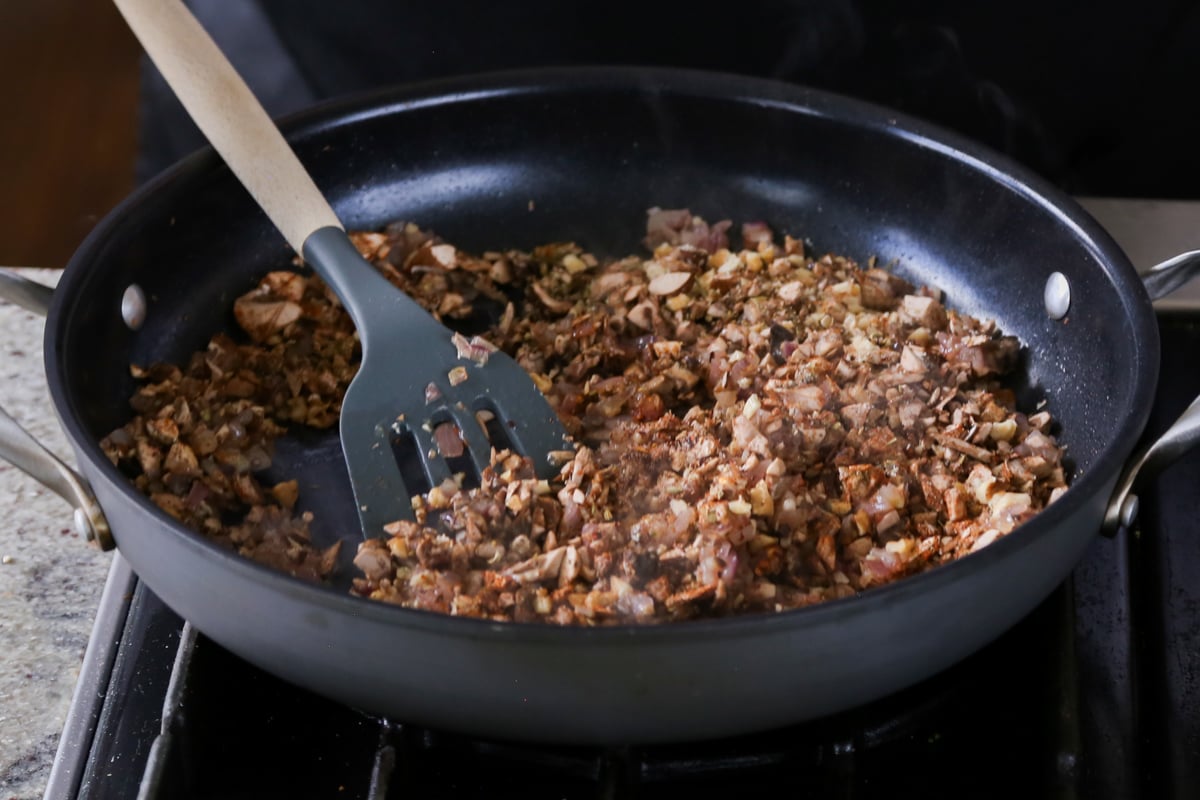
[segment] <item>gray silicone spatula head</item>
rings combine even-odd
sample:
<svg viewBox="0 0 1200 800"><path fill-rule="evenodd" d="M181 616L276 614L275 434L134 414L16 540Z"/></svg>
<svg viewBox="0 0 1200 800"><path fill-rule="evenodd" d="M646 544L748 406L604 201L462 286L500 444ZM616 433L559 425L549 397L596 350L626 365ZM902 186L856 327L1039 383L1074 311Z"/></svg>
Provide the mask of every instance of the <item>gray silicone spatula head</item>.
<svg viewBox="0 0 1200 800"><path fill-rule="evenodd" d="M342 230L330 227L311 234L303 247L304 258L325 278L345 304L358 328L363 352L362 363L343 400L340 422L341 439L364 532L379 532L385 523L412 516L411 493L441 485L459 471L478 476L489 463L492 449L508 449L530 458L537 476L546 479L557 471L555 455L571 445L556 414L529 376L512 358L481 343L462 348L452 333L405 294L396 289L362 258Z"/></svg>
<svg viewBox="0 0 1200 800"><path fill-rule="evenodd" d="M487 465L493 446L509 448L531 459L538 476L547 477L556 471L550 454L569 446L559 420L528 374L506 355L496 352L461 357L450 331L390 283L359 255L327 202L265 111L217 47L180 0L114 0L132 30L197 125L283 235L333 289L354 319L362 344L363 362L343 401L340 422L341 440L365 536L381 535L384 523L412 516L412 492L437 485L459 470L479 472ZM406 452L419 468L404 470Z"/></svg>

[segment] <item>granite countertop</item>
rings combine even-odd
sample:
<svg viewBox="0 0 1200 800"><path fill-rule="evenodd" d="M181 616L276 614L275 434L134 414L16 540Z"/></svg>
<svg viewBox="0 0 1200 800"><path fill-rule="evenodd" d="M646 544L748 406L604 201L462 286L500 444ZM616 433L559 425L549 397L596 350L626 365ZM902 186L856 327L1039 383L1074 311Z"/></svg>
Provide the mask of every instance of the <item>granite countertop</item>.
<svg viewBox="0 0 1200 800"><path fill-rule="evenodd" d="M64 501L14 467L0 461L0 500L6 520L0 527L0 699L0 800L42 798L112 556L90 546L74 531L71 509ZM43 319L32 313L0 301L0 375L0 404L54 453L71 456L50 402L42 362ZM31 269L26 273L43 283L54 284L57 271Z"/></svg>

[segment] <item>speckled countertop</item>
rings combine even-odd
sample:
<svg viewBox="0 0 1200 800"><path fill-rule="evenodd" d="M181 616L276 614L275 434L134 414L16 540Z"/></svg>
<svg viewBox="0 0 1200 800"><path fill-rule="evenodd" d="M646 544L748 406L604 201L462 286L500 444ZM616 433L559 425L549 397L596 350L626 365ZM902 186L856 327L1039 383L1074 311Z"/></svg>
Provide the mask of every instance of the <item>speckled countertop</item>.
<svg viewBox="0 0 1200 800"><path fill-rule="evenodd" d="M15 468L0 461L0 508L5 518L0 526L0 800L35 800L43 795L111 558L86 544L73 530L71 509L66 503ZM51 405L42 364L43 319L20 308L0 302L0 404L54 453L71 456ZM26 271L26 275L51 285L58 275L55 271Z"/></svg>

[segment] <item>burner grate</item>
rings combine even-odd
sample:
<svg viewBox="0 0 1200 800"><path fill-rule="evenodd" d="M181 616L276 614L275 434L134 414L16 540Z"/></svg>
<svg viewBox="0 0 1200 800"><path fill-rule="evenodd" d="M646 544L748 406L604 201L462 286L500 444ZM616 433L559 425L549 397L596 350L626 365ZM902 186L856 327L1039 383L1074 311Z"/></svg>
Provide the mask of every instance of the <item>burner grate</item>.
<svg viewBox="0 0 1200 800"><path fill-rule="evenodd" d="M717 798L756 787L788 786L815 796L869 798L912 792L925 797L1007 797L1031 784L1077 787L1079 752L1061 745L1079 740L1074 688L1045 678L1056 673L1064 653L1043 646L1056 640L1071 616L1070 594L1064 589L1009 634L954 669L908 691L839 716L789 728L715 742L619 748L573 747L491 741L377 719L295 688L256 669L183 625L172 661L153 679L162 689L159 730L147 752L137 797L190 799L307 796L393 800L412 797L633 798ZM146 592L140 606L154 606L154 597ZM87 797L134 796L97 792Z"/></svg>

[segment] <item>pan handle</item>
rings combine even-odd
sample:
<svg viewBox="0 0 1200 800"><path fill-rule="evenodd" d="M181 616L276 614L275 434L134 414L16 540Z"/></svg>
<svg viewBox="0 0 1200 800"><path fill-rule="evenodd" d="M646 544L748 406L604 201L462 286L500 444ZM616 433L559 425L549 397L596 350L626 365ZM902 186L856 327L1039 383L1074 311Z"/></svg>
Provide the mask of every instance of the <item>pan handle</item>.
<svg viewBox="0 0 1200 800"><path fill-rule="evenodd" d="M1156 302L1190 281L1200 270L1200 249L1180 254L1140 273L1143 282L1152 300Z"/></svg>
<svg viewBox="0 0 1200 800"><path fill-rule="evenodd" d="M1113 536L1125 529L1131 528L1137 517L1140 505L1135 491L1149 478L1155 476L1181 456L1200 443L1200 396L1189 406L1170 428L1138 455L1126 468L1117 484L1106 511L1102 529L1105 535Z"/></svg>
<svg viewBox="0 0 1200 800"><path fill-rule="evenodd" d="M0 406L0 457L17 467L60 496L74 507L74 521L77 531L89 541L104 550L112 549L115 545L105 516L82 476L44 447L4 409ZM51 288L23 277L7 269L0 269L0 298L43 316L48 312L53 292Z"/></svg>
<svg viewBox="0 0 1200 800"><path fill-rule="evenodd" d="M54 290L50 287L30 280L18 274L10 268L0 268L0 299L4 300L44 317L48 314Z"/></svg>
<svg viewBox="0 0 1200 800"><path fill-rule="evenodd" d="M1102 530L1105 535L1113 536L1132 527L1138 515L1139 503L1136 491L1150 478L1158 474L1181 456L1200 443L1200 397L1198 397L1162 435L1139 453L1126 467L1119 480L1106 509ZM1200 271L1200 251L1190 251L1174 257L1142 272L1141 276L1152 300L1158 300L1187 283Z"/></svg>

